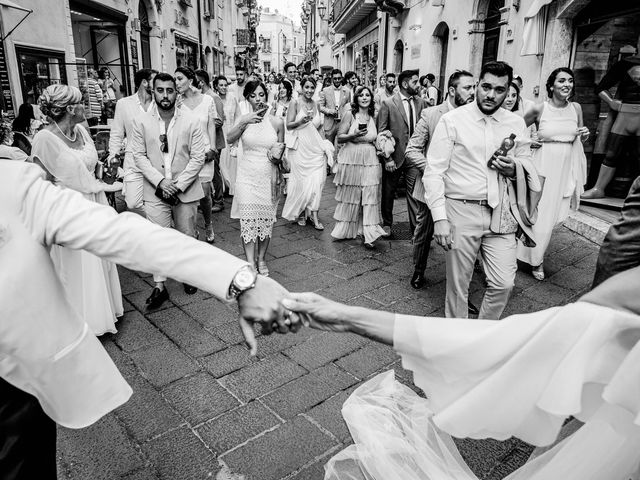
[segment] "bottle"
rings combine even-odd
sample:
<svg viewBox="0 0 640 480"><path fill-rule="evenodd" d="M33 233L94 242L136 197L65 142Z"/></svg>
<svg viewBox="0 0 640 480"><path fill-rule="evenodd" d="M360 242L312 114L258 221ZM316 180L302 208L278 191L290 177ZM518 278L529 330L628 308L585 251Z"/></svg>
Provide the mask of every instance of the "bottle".
<svg viewBox="0 0 640 480"><path fill-rule="evenodd" d="M516 134L512 133L508 137L504 138L500 147L496 150L492 156L488 161L487 165L489 168L493 168L492 165L493 160L499 156L506 156L509 151L515 146L515 142Z"/></svg>

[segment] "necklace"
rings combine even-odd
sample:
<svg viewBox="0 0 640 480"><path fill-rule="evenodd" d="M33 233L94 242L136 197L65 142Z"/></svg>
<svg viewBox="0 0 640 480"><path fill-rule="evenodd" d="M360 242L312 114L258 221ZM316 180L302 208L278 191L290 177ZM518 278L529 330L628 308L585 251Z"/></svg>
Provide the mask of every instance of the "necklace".
<svg viewBox="0 0 640 480"><path fill-rule="evenodd" d="M57 122L53 121L56 126L58 130L68 141L72 143L76 142L77 137L75 129L73 132L73 138L70 137L65 134L60 128Z"/></svg>

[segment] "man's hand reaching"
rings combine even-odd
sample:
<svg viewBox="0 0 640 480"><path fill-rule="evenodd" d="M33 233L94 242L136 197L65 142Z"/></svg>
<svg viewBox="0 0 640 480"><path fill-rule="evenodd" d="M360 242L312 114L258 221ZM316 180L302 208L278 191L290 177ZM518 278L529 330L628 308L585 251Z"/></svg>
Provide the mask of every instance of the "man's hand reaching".
<svg viewBox="0 0 640 480"><path fill-rule="evenodd" d="M267 335L275 331L279 333L297 332L302 325L299 315L287 309L282 305L282 301L290 296L289 292L277 282L267 277L258 276L254 287L242 293L238 299L238 304L240 312L240 326L244 337L253 357L257 352L257 344L252 323L260 323L262 327L262 333Z"/></svg>

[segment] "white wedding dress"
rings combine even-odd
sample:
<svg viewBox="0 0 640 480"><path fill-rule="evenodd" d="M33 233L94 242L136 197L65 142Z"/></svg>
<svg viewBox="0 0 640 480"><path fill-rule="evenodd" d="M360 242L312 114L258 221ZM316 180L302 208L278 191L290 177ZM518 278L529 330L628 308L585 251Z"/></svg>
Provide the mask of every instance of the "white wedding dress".
<svg viewBox="0 0 640 480"><path fill-rule="evenodd" d="M464 463L450 437L505 440L513 436L539 447L548 447L554 443L566 419L573 416L585 423L582 427L508 476L508 480L634 480L639 478L640 444L640 315L580 301L574 304L525 315L515 315L499 321L397 316L394 337L394 348L402 357L403 367L414 372L414 383L426 393L425 400L393 379L393 372L379 375L356 390L343 406L343 414L356 443L331 459L327 465L325 480L478 480Z"/></svg>
<svg viewBox="0 0 640 480"><path fill-rule="evenodd" d="M64 286L69 300L96 335L116 332L115 322L123 313L123 305L120 284L116 265L83 250L72 250L55 244L51 249L51 255L56 271ZM85 146L81 149L75 149L68 146L59 138L48 130L42 130L35 135L32 148L33 158L37 157L48 172L56 185L78 191L87 199L103 205L108 205L104 190L105 184L97 180L94 173L98 159L98 155L92 140L84 128L76 126L74 134L83 136Z"/></svg>

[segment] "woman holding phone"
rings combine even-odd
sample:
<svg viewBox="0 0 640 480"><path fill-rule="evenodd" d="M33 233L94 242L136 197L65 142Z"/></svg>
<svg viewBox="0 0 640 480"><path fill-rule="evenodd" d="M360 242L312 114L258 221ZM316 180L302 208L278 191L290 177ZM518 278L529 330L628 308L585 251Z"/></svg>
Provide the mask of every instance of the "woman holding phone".
<svg viewBox="0 0 640 480"><path fill-rule="evenodd" d="M243 95L251 109L249 113L241 116L228 134L227 140L229 144L241 140L243 153L238 162L234 197L230 217L240 219L240 232L247 260L251 265L255 265L260 274L268 276L269 272L265 259L274 224L276 220L276 213L279 196L277 185L279 172L277 166L281 160L284 149L284 124L281 118L271 115L266 115L268 109L266 85L259 81L248 81L244 88Z"/></svg>
<svg viewBox="0 0 640 480"><path fill-rule="evenodd" d="M380 224L382 219L380 214L382 168L377 156L374 144L377 134L374 119L374 108L373 95L369 87L363 86L356 89L351 111L345 114L339 126L337 141L345 145L340 149L337 159L337 166L334 181L337 187L336 196L337 203L334 218L337 222L331 234L335 239L355 238L360 235L364 235L364 247L373 249L375 240L385 234Z"/></svg>
<svg viewBox="0 0 640 480"><path fill-rule="evenodd" d="M290 220L298 219L298 225L305 226L310 217L316 230L324 230L323 224L319 221L318 212L323 189L326 179L326 169L325 150L323 146L323 118L313 97L316 89L316 81L310 76L302 80L302 94L297 100L293 100L287 114L287 129L294 134L292 144L287 153L291 171L289 179L287 198L282 213L283 218Z"/></svg>

